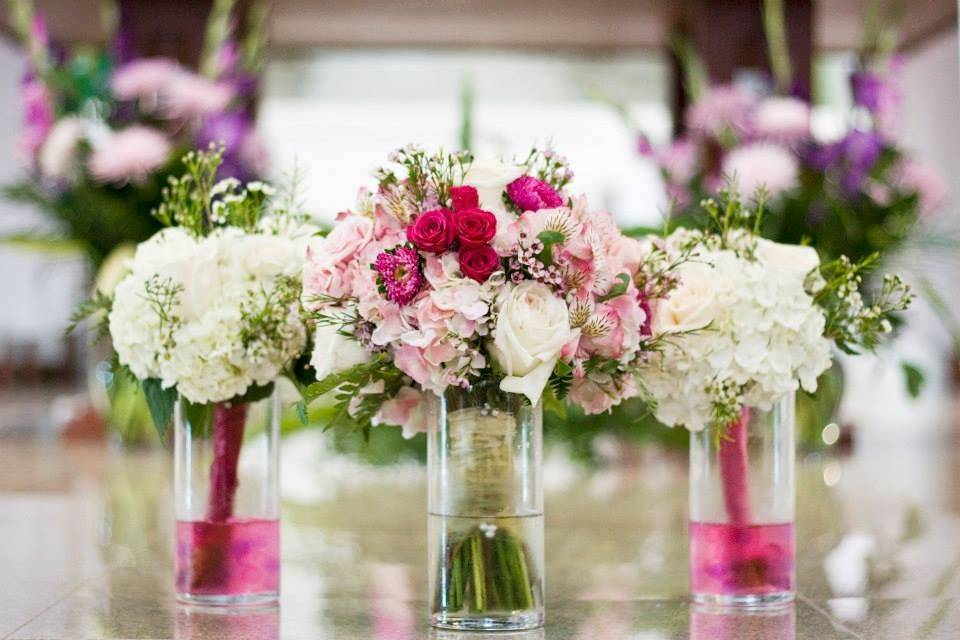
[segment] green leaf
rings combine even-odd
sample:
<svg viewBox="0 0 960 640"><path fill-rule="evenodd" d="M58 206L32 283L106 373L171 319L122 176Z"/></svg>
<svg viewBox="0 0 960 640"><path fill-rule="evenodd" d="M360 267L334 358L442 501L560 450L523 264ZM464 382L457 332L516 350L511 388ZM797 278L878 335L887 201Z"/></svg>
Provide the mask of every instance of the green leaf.
<svg viewBox="0 0 960 640"><path fill-rule="evenodd" d="M921 369L915 365L905 361L901 361L901 368L904 375L907 391L911 398L917 398L920 394L925 383L925 376Z"/></svg>
<svg viewBox="0 0 960 640"><path fill-rule="evenodd" d="M164 441L169 423L172 415L177 397L177 392L175 388L163 388L161 381L155 378L147 378L142 381L141 385L153 420L161 440Z"/></svg>
<svg viewBox="0 0 960 640"><path fill-rule="evenodd" d="M630 274L622 273L617 276L618 281L612 286L608 293L603 296L598 298L598 302L604 302L620 296L626 293L631 282Z"/></svg>
<svg viewBox="0 0 960 640"><path fill-rule="evenodd" d="M191 433L197 436L208 437L212 432L214 406L212 403L200 404L193 403L184 399L182 402L182 407L186 420L190 423Z"/></svg>
<svg viewBox="0 0 960 640"><path fill-rule="evenodd" d="M551 230L544 230L539 233L537 237L539 241L543 243L544 247L542 251L537 254L537 259L546 266L552 265L552 249L553 245L565 242L566 238L564 234L560 232Z"/></svg>
<svg viewBox="0 0 960 640"><path fill-rule="evenodd" d="M263 386L251 385L244 394L236 398L234 401L244 403L251 403L268 398L273 392L275 383L271 382Z"/></svg>

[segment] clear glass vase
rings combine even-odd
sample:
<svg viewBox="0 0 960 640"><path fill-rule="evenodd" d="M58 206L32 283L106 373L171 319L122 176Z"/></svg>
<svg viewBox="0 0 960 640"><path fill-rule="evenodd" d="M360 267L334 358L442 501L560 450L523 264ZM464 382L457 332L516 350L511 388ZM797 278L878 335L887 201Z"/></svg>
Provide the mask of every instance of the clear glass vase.
<svg viewBox="0 0 960 640"><path fill-rule="evenodd" d="M719 430L715 426L691 435L689 480L691 591L693 601L706 604L758 607L792 602L795 594L795 417L794 395L790 395L767 412L745 407L739 420Z"/></svg>
<svg viewBox="0 0 960 640"><path fill-rule="evenodd" d="M251 402L228 402L195 406L181 398L176 404L175 419L176 593L180 601L208 605L268 604L277 601L279 594L279 469L278 448L280 405L279 394L275 391L266 398Z"/></svg>
<svg viewBox="0 0 960 640"><path fill-rule="evenodd" d="M544 550L542 483L542 409L520 395L501 392L496 381L476 383L471 389L452 388L442 397L431 397L430 433L428 437L429 513L429 570L432 625L441 628L461 630L523 630L543 625Z"/></svg>

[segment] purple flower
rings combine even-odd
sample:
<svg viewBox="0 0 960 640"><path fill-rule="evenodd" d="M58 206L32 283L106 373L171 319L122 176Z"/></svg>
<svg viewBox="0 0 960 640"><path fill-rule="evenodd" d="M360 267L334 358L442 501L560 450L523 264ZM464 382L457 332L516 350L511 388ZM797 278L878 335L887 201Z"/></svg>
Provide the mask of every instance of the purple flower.
<svg viewBox="0 0 960 640"><path fill-rule="evenodd" d="M874 132L866 132L855 129L850 131L840 143L844 162L844 174L841 180L845 191L852 193L858 191L864 179L869 173L878 159L883 147L882 142L878 134Z"/></svg>
<svg viewBox="0 0 960 640"><path fill-rule="evenodd" d="M250 146L255 135L252 121L243 112L220 112L204 118L197 136L197 148L205 148L212 143L224 145L223 163L218 174L220 178L233 177L245 181L258 177L265 168L262 161L252 157Z"/></svg>
<svg viewBox="0 0 960 640"><path fill-rule="evenodd" d="M45 84L31 75L25 78L21 85L20 92L23 109L24 129L20 141L21 150L30 158L34 157L44 142L53 125L54 119L54 114L51 96Z"/></svg>
<svg viewBox="0 0 960 640"><path fill-rule="evenodd" d="M511 201L524 211L537 211L543 209L559 207L563 205L563 198L546 182L530 176L521 176L506 186L507 193Z"/></svg>
<svg viewBox="0 0 960 640"><path fill-rule="evenodd" d="M374 267L378 273L382 291L388 299L400 305L405 305L414 299L422 287L424 280L420 265L420 256L415 249L408 247L400 247L382 252L377 256Z"/></svg>

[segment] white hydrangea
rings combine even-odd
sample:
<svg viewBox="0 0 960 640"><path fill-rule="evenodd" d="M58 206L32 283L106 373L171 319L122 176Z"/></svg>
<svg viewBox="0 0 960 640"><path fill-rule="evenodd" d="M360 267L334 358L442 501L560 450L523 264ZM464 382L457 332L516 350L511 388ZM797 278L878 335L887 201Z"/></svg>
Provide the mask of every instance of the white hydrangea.
<svg viewBox="0 0 960 640"><path fill-rule="evenodd" d="M292 284L301 272L305 255L304 239L316 231L305 227L263 228L254 234L231 228L219 230L207 237L196 238L179 228L166 229L138 247L129 275L118 285L109 319L111 335L121 363L127 366L138 378L160 378L164 387L176 387L185 398L196 403L221 402L243 394L252 385L264 385L274 380L286 365L302 351L307 339L297 303L300 285Z"/></svg>
<svg viewBox="0 0 960 640"><path fill-rule="evenodd" d="M820 264L815 251L811 248L776 244L765 240L754 241L744 236L738 251L700 246L680 269L680 285L658 308L653 329L658 336L676 331L677 335L667 338L663 352L654 357L644 383L657 403L656 414L660 422L699 431L712 423L718 407L749 406L765 410L800 387L814 392L819 375L831 365L830 342L824 337L825 317L804 286L808 274ZM668 238L668 246L678 247L696 237L681 231Z"/></svg>

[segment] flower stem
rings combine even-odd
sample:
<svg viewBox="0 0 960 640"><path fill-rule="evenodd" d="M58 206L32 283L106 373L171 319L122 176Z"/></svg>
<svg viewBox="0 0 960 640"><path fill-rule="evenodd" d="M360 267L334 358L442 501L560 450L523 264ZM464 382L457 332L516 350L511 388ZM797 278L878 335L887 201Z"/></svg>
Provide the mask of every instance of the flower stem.
<svg viewBox="0 0 960 640"><path fill-rule="evenodd" d="M240 451L242 445L247 411L247 403L217 403L214 409L214 457L211 464L207 514L207 519L212 522L226 522L233 514L234 499L238 483L237 468Z"/></svg>
<svg viewBox="0 0 960 640"><path fill-rule="evenodd" d="M207 522L225 523L233 516L234 500L238 482L237 466L244 433L247 411L247 403L217 403L214 408L213 459L211 463L207 510ZM227 584L229 578L228 571L231 540L230 529L226 528L218 538L211 539L210 543L198 545L193 552L192 588L196 589Z"/></svg>
<svg viewBox="0 0 960 640"><path fill-rule="evenodd" d="M750 415L749 408L744 407L739 418L728 425L725 435L720 439L718 453L724 501L730 524L737 526L746 526L750 520L750 511L747 474L748 470L747 437L747 427Z"/></svg>

